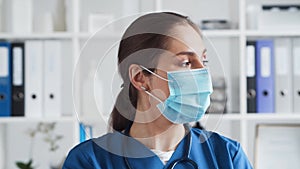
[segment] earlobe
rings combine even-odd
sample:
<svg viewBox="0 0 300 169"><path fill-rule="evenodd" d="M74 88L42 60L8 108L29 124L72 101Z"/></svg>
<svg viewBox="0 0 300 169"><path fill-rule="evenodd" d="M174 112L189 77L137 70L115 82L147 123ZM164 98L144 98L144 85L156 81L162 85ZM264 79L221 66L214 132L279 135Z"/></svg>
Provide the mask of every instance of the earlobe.
<svg viewBox="0 0 300 169"><path fill-rule="evenodd" d="M143 75L142 70L139 65L135 64L131 64L129 67L129 75L130 81L134 87L138 90L144 90L145 88L144 86L143 88L140 86L143 86L146 80L146 78L144 74Z"/></svg>

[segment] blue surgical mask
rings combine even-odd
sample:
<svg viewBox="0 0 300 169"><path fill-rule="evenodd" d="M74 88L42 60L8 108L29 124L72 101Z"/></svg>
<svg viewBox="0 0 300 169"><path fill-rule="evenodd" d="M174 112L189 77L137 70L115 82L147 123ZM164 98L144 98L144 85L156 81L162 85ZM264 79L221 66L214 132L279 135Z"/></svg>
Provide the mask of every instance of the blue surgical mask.
<svg viewBox="0 0 300 169"><path fill-rule="evenodd" d="M207 68L194 69L188 70L167 72L167 79L166 79L151 71L143 66L140 66L145 70L158 77L161 79L168 81L168 85L170 93L169 97L164 101L162 101L151 93L145 90L146 93L152 97L160 102L157 107L162 114L170 121L177 124L181 124L193 122L200 120L206 111L210 104L210 96L213 90L211 79L209 72Z"/></svg>

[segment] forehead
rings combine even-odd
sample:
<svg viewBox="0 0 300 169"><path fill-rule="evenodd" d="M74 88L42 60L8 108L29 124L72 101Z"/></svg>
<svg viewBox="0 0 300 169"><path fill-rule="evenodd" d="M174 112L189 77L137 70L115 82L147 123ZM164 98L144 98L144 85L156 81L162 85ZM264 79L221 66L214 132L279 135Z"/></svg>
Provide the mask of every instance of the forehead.
<svg viewBox="0 0 300 169"><path fill-rule="evenodd" d="M175 39L173 40L171 40L168 45L169 47L169 52L173 52L177 53L182 51L181 50L193 51L194 52L198 55L200 56L205 48L203 41L201 37L198 32L188 25L178 25L173 28L168 36L170 36Z"/></svg>
<svg viewBox="0 0 300 169"><path fill-rule="evenodd" d="M174 60L176 57L175 55L181 52L191 52L195 53L198 57L201 57L205 48L203 41L201 37L198 32L194 30L191 26L185 25L179 25L174 28L168 36L171 36L173 39L167 42L168 44L168 50L167 50L159 57L157 67L159 69L167 71L169 70L173 70L172 64Z"/></svg>

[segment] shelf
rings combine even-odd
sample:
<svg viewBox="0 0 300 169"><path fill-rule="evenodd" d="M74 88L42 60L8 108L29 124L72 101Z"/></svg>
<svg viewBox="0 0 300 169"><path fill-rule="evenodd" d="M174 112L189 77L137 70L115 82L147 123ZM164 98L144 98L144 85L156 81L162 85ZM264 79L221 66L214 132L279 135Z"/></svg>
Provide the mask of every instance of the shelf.
<svg viewBox="0 0 300 169"><path fill-rule="evenodd" d="M300 114L285 114L264 113L260 114L248 114L244 115L238 114L207 114L202 118L205 120L212 118L210 119L235 120L300 120ZM47 118L43 117L39 118L17 117L1 117L0 120L0 125L1 123L22 122L36 122L40 121L44 122L59 121L63 122L72 121L77 121L76 117L51 117ZM95 122L100 120L99 117L82 117L81 120L84 121ZM98 120L96 120L94 119L98 119Z"/></svg>
<svg viewBox="0 0 300 169"><path fill-rule="evenodd" d="M217 120L217 119L226 120L291 120L300 121L300 113L298 114L287 113L285 114L267 113L256 114L252 113L254 114L247 114L243 115L239 114L206 114L203 119L204 120L212 119Z"/></svg>
<svg viewBox="0 0 300 169"><path fill-rule="evenodd" d="M52 121L59 122L73 122L77 119L74 117L43 117L37 118L39 117L35 118L23 117L0 117L0 124L10 123L27 122L54 122Z"/></svg>
<svg viewBox="0 0 300 169"><path fill-rule="evenodd" d="M240 35L240 31L238 30L202 30L203 35L209 37L238 37Z"/></svg>
<svg viewBox="0 0 300 169"><path fill-rule="evenodd" d="M300 120L300 114L279 114L273 113L251 114L245 114L245 115L233 113L229 114L205 114L205 115L202 120L210 120L208 119L217 120L230 120L228 121L234 120L232 121L239 120ZM80 120L84 122L91 123L98 123L100 120L101 119L101 121L106 121L102 119L103 118L92 116L94 117L81 117Z"/></svg>
<svg viewBox="0 0 300 169"><path fill-rule="evenodd" d="M267 31L263 30L250 30L246 31L246 36L251 37L262 37L271 36L275 37L280 36L278 37L282 36L289 37L300 36L300 31L298 30L289 30L291 31L287 30L284 31L280 30L265 30Z"/></svg>
<svg viewBox="0 0 300 169"><path fill-rule="evenodd" d="M0 39L70 39L74 37L77 37L83 39L87 39L95 35L99 38L120 38L122 34L121 32L116 32L98 33L96 34L87 32L75 33L60 32L50 33L41 33L21 34L2 33L2 31L0 34ZM276 36L274 37L281 36L288 36L292 37L296 36L300 36L300 31L295 30L289 31L274 31L276 30L271 31L249 30L247 31L246 32L246 36L251 37L259 37ZM203 30L202 32L204 36L211 37L239 37L241 34L239 30Z"/></svg>
<svg viewBox="0 0 300 169"><path fill-rule="evenodd" d="M82 33L77 33L76 36L77 37L81 39L88 39L94 36L99 39L112 39L117 38L117 39L121 38L122 35L121 32L111 32L103 33L105 32L97 33L81 32Z"/></svg>
<svg viewBox="0 0 300 169"><path fill-rule="evenodd" d="M203 30L202 32L204 36L211 37L238 37L240 34L241 33L237 30ZM120 38L122 36L123 32L119 32L115 31L116 32L98 33L94 34L96 33L83 32L76 34L77 37L83 39L87 39L95 35L96 35L97 38L105 38L103 39L110 38Z"/></svg>
<svg viewBox="0 0 300 169"><path fill-rule="evenodd" d="M284 114L268 113L263 113L261 114L250 114L244 115L243 114L242 119L251 120L283 120L300 121L300 114L298 114L294 113L294 114L291 113L287 114L289 113Z"/></svg>
<svg viewBox="0 0 300 169"><path fill-rule="evenodd" d="M18 34L4 33L0 33L0 39L71 39L73 37L73 33L60 32L56 32L54 33L40 33L22 34Z"/></svg>
<svg viewBox="0 0 300 169"><path fill-rule="evenodd" d="M220 119L221 120L240 120L241 116L240 114L205 114L205 117L204 115L203 120L207 120L211 119L216 120Z"/></svg>

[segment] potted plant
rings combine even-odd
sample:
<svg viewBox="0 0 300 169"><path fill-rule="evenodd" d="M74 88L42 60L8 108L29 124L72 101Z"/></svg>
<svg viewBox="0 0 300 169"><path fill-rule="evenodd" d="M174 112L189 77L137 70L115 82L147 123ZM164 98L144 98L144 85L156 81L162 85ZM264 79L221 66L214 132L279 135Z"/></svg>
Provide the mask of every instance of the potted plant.
<svg viewBox="0 0 300 169"><path fill-rule="evenodd" d="M58 135L54 132L56 124L55 122L49 123L39 122L41 123L38 123L35 129L31 129L29 132L30 140L31 138L30 150L29 154L30 160L27 162L25 162L17 161L16 164L19 169L33 169L37 168L33 166L33 156L32 158L33 152L33 148L36 135L39 134L43 135L43 141L49 144L49 148L50 168L53 169L59 168L60 162L62 162L55 158L56 157L54 152L59 149L58 141L62 139L63 137L62 135Z"/></svg>

